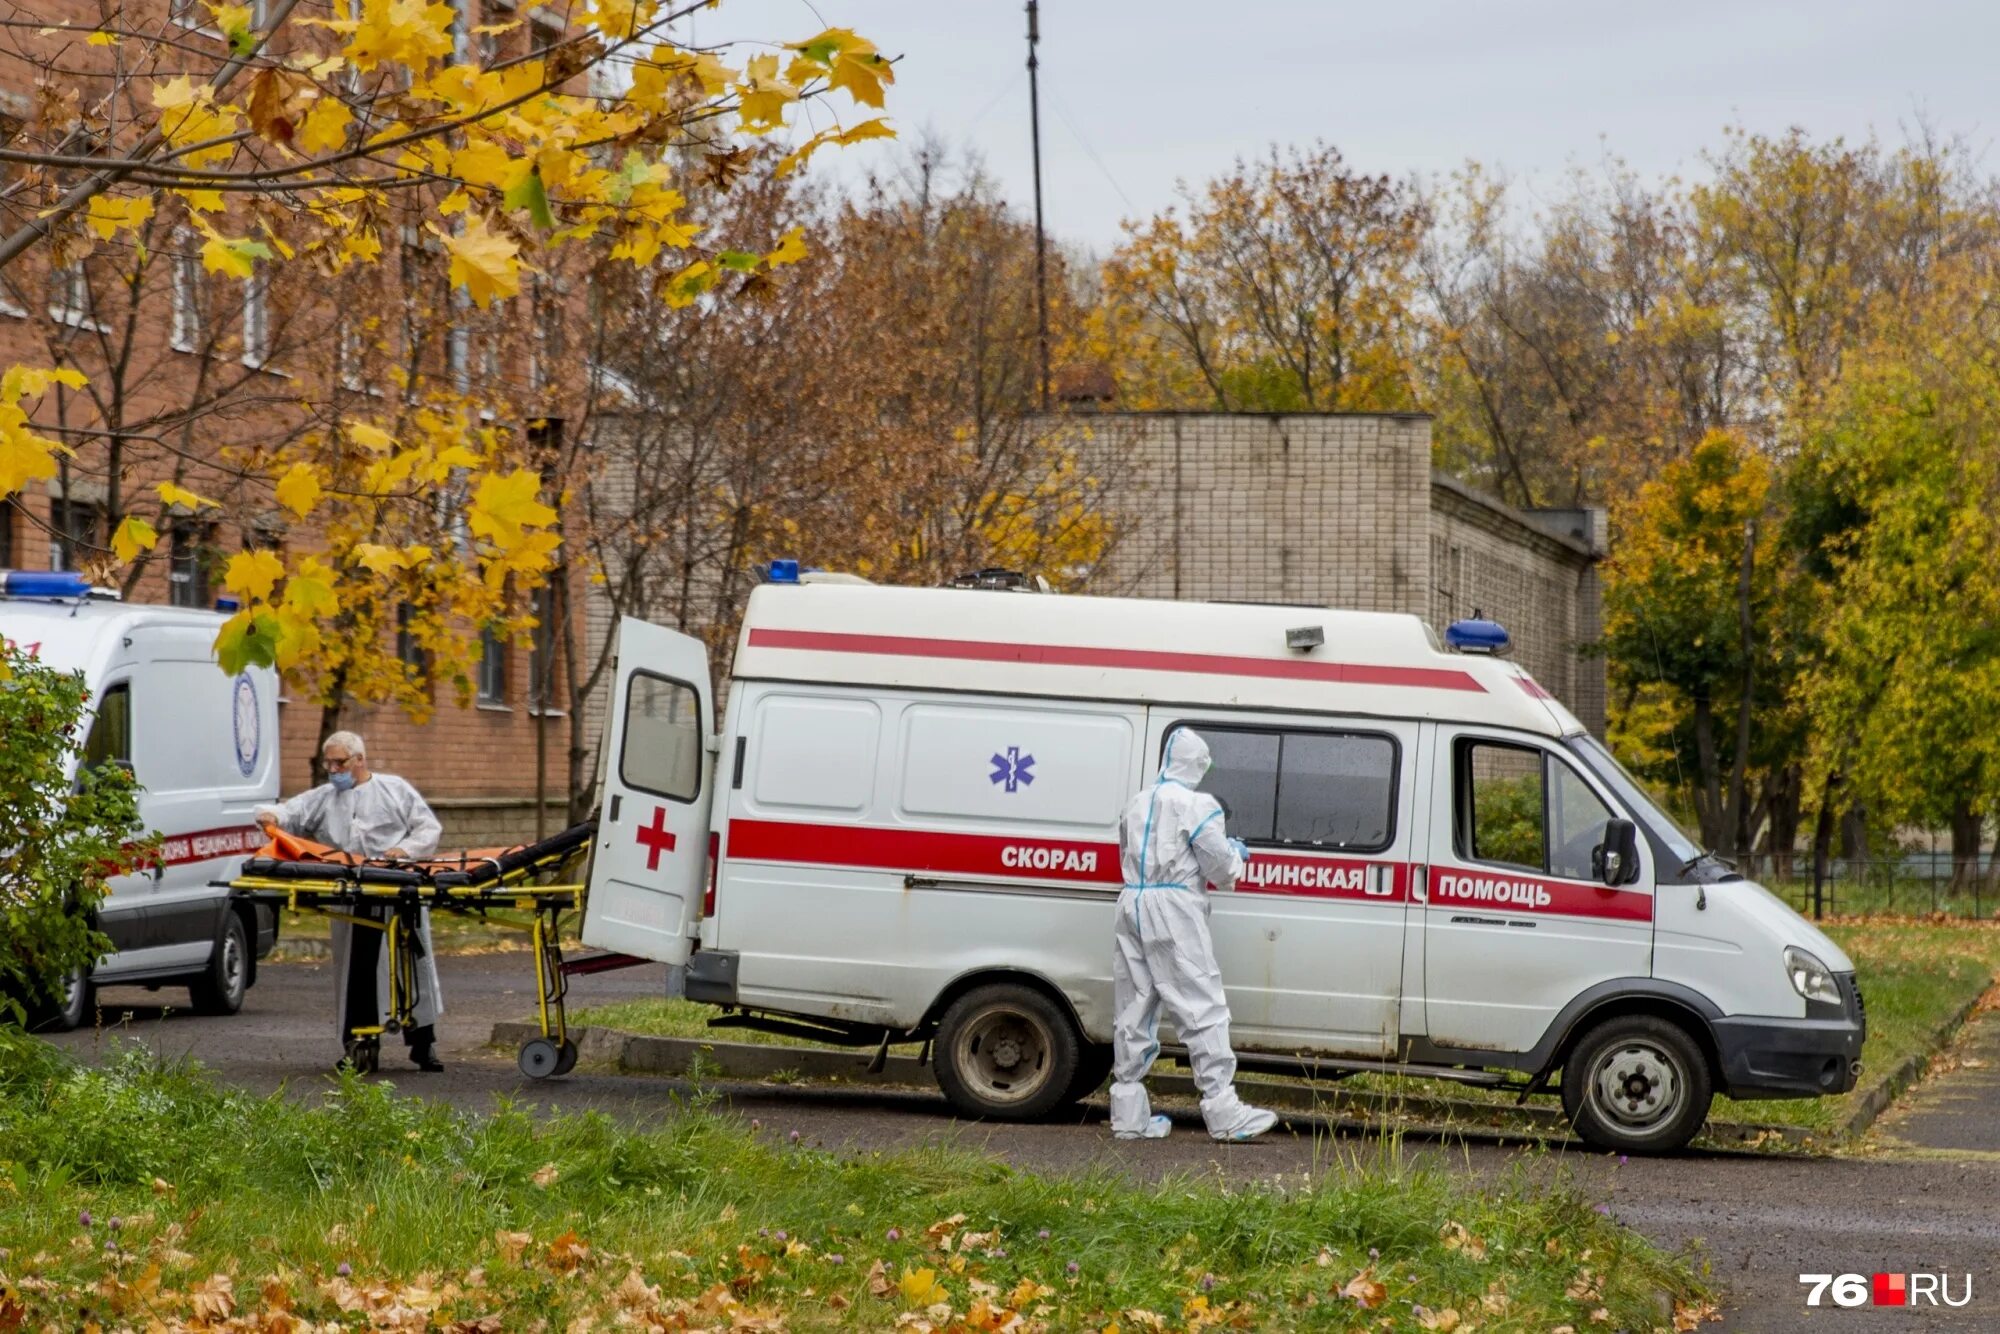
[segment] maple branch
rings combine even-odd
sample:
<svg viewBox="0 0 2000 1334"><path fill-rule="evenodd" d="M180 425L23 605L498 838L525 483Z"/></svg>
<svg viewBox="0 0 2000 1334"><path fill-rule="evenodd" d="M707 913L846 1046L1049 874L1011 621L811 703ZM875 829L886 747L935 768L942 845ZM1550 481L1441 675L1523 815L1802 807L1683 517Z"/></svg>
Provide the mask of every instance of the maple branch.
<svg viewBox="0 0 2000 1334"><path fill-rule="evenodd" d="M4 267L105 190L127 177L166 143L165 132L157 123L123 161L107 165L69 190L52 208L29 221L0 243L0 269ZM231 58L215 75L208 86L219 94L258 55L274 33L283 26L300 0L278 0L277 9L248 51Z"/></svg>

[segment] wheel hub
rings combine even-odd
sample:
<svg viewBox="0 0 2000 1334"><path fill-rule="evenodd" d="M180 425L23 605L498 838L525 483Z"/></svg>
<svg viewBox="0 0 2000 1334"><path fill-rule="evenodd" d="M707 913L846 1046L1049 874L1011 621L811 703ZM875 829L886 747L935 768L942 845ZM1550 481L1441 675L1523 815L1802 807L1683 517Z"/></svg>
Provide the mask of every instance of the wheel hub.
<svg viewBox="0 0 2000 1334"><path fill-rule="evenodd" d="M1011 1070L1020 1064L1022 1053L1020 1043L1013 1036L1007 1036L995 1043L991 1051L991 1057L994 1065L1003 1069Z"/></svg>
<svg viewBox="0 0 2000 1334"><path fill-rule="evenodd" d="M1614 1049L1601 1057L1593 1084L1599 1106L1614 1119L1627 1126L1640 1127L1652 1126L1672 1115L1679 1106L1682 1083L1677 1065L1667 1053L1649 1044L1635 1044Z"/></svg>

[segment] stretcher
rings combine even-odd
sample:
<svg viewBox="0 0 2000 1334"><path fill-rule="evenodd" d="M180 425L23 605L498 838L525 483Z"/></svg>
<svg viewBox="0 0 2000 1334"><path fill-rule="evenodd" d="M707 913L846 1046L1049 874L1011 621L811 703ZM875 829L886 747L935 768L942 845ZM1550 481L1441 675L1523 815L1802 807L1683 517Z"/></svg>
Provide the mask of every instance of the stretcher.
<svg viewBox="0 0 2000 1334"><path fill-rule="evenodd" d="M524 1043L517 1058L522 1072L537 1080L566 1074L575 1064L578 1048L568 1035L565 1002L568 976L646 963L632 956L599 953L565 960L561 946L563 916L582 911L585 888L583 867L597 825L590 820L535 843L418 860L361 858L281 832L244 863L235 879L218 883L240 898L290 910L315 912L361 929L384 931L390 989L382 1023L350 1026L344 1042L347 1060L363 1074L378 1069L381 1037L412 1026L421 995L419 914L425 909L469 915L530 934L534 963L540 1034Z"/></svg>

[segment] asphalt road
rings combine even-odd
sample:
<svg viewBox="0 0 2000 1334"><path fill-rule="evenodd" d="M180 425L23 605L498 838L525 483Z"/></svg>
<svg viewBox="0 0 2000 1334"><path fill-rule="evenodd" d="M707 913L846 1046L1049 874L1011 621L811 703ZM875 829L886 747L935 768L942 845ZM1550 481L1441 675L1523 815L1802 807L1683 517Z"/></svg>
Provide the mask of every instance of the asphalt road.
<svg viewBox="0 0 2000 1334"><path fill-rule="evenodd" d="M1406 1141L1401 1151L1454 1171L1491 1176L1516 1168L1541 1176L1563 1173L1620 1219L1668 1247L1697 1248L1729 1295L1722 1329L1768 1334L1829 1329L2000 1330L2000 1090L2000 1021L1980 1020L1960 1070L1928 1086L1887 1121L1876 1141L1856 1156L1810 1159L1718 1154L1617 1161L1570 1147L1529 1148L1455 1139ZM736 1111L782 1136L792 1130L829 1148L863 1151L945 1141L990 1152L1024 1168L1054 1173L1107 1164L1140 1180L1175 1174L1244 1179L1327 1172L1384 1149L1368 1136L1317 1135L1305 1125L1252 1146L1216 1146L1189 1119L1165 1142L1116 1143L1095 1109L1073 1124L1009 1125L959 1121L935 1093L712 1085ZM181 993L112 988L100 996L101 1027L56 1039L87 1060L101 1058L120 1040L138 1040L167 1056L191 1055L229 1081L254 1090L313 1097L339 1051L331 1014L332 979L324 963L265 965L241 1015L210 1020L159 1006L186 1004ZM519 953L442 959L447 1010L439 1031L446 1072L427 1075L408 1068L394 1046L385 1048L384 1075L406 1092L480 1111L500 1096L565 1109L596 1108L636 1124L680 1114L689 1086L671 1079L580 1073L544 1084L521 1077L510 1055L485 1046L493 1022L529 1016L533 999L528 957ZM1808 1310L1800 1273L1948 1272L1955 1295L1970 1273L1974 1301L1964 1309ZM573 1006L662 993L665 970L646 968L573 979Z"/></svg>

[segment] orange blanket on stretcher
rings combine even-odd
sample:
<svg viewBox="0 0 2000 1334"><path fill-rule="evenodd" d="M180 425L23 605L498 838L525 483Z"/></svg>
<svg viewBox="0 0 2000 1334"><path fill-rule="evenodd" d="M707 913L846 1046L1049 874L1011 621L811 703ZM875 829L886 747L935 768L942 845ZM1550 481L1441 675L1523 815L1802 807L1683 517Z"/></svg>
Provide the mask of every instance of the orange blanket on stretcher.
<svg viewBox="0 0 2000 1334"><path fill-rule="evenodd" d="M304 863L318 862L344 866L364 866L433 871L449 870L458 871L493 862L526 849L529 845L474 849L455 854L419 859L393 859L364 857L279 830L255 855L280 861Z"/></svg>

